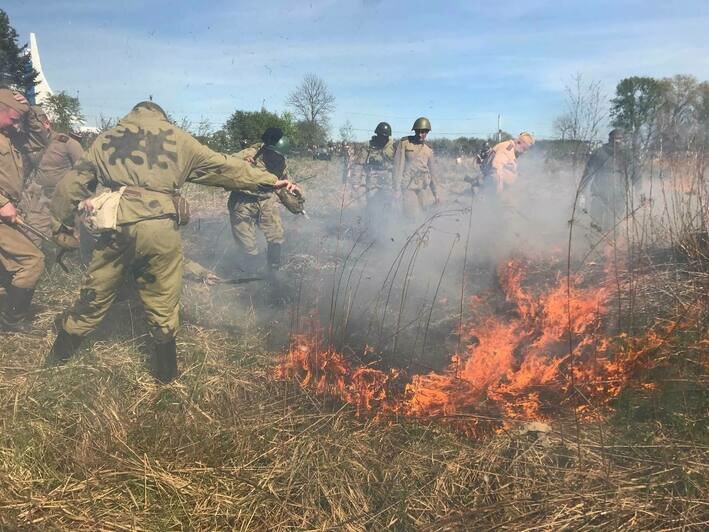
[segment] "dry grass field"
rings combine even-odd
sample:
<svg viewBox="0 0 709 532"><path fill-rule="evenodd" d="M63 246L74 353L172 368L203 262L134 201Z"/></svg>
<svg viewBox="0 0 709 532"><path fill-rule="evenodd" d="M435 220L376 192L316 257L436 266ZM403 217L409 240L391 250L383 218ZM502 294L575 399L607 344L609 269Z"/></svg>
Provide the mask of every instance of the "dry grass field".
<svg viewBox="0 0 709 532"><path fill-rule="evenodd" d="M81 271L73 258L71 275L54 268L39 285L37 325L46 335L2 334L0 341L0 529L73 530L700 530L709 527L709 466L706 291L708 286L706 244L694 229L707 212L705 182L687 192L679 177L663 180L655 209L632 220L612 263L606 312L577 329L576 358L566 359L566 329L534 330L534 342L544 334L557 334L548 345L560 351L548 383L554 395L532 394L530 385L513 389L522 358L531 350L530 331L519 332L511 366L477 392L475 404L447 399L413 409L412 384L449 379L441 390L451 392L468 373L455 374L451 353L459 353L463 365L488 340L477 309L483 308L502 325L548 324L548 296L511 299L504 286L483 306L471 310L471 297L488 293L475 287L491 278L490 261L478 263L463 253L471 201L461 178L470 170L443 161L444 205L458 230L422 231L418 243L404 250L399 273L383 278L393 261L366 262L368 244L357 234L363 205L358 188L343 194L338 162L295 160L292 173L306 180L308 220L283 214L289 236L281 290L276 297L265 283L209 286L195 279L185 282L178 358L183 375L172 385L158 387L145 368L147 337L140 306L128 290L106 321L66 366L45 368L42 361L53 340L52 319L76 297ZM220 191L191 189L194 219L184 233L186 255L226 278L239 277L238 260L226 222L226 195ZM414 264L446 237L457 244L448 271L455 281L435 284L446 276L436 269L432 284ZM324 348L306 350L303 363L288 373L276 370L297 346L293 334L306 334L313 319L322 330ZM351 372L361 368L399 376L392 388L343 393L358 381ZM604 343L592 343L607 365L608 383L580 377L596 355L581 350L585 335L602 334ZM532 260L528 280L540 276L564 288L565 249L548 272ZM409 311L419 321L394 341L368 330L373 315L386 331L404 328ZM592 272L605 270L596 255L574 260ZM343 356L343 373L332 372L334 362L317 354L337 352ZM519 407L536 396L539 408L521 411ZM388 290L393 294L386 310L378 296ZM458 335L463 318L477 329ZM403 357L415 352L418 367ZM363 403L366 391L379 394ZM366 289L370 276L380 283ZM407 248L399 239L391 247Z"/></svg>

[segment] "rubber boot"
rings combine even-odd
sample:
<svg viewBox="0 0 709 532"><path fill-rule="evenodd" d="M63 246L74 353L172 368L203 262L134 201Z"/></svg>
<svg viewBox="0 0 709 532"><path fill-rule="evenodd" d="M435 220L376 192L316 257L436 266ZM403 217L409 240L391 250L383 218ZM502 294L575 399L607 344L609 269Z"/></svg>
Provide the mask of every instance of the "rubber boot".
<svg viewBox="0 0 709 532"><path fill-rule="evenodd" d="M30 332L35 331L32 325L30 317L30 307L35 288L20 288L13 285L8 285L6 289L5 305L2 313L0 316L0 326L4 331L19 332Z"/></svg>
<svg viewBox="0 0 709 532"><path fill-rule="evenodd" d="M57 327L58 333L53 345L46 359L45 365L48 366L60 365L64 363L75 353L83 339L81 336L68 334L61 326Z"/></svg>
<svg viewBox="0 0 709 532"><path fill-rule="evenodd" d="M154 354L152 364L152 375L159 381L166 384L174 380L178 375L176 355L176 343L174 338L164 342L156 342L154 346Z"/></svg>

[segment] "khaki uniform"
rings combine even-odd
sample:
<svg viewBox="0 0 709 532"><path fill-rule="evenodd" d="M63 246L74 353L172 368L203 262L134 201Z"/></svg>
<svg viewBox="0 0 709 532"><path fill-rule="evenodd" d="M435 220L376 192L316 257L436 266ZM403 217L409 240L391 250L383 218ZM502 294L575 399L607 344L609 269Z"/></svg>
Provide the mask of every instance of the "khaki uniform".
<svg viewBox="0 0 709 532"><path fill-rule="evenodd" d="M424 212L425 199L424 192L429 188L435 193L437 185L433 168L433 150L426 143L417 143L414 136L408 136L401 139L396 149L394 158L393 181L394 190L401 189L404 215L410 218L415 218Z"/></svg>
<svg viewBox="0 0 709 532"><path fill-rule="evenodd" d="M24 232L14 226L0 222L0 271L3 283L8 283L18 288L31 289L36 285L44 269L44 256L40 249L32 242ZM23 167L22 156L4 133L0 130L0 208L9 203L18 205L22 194L23 182Z"/></svg>
<svg viewBox="0 0 709 532"><path fill-rule="evenodd" d="M51 132L49 138L49 143L37 158L35 167L28 179L20 204L20 209L24 216L25 220L46 234L51 234L51 217L49 213L49 204L57 184L83 155L83 149L78 141L63 133ZM29 235L37 245L41 245L41 240L33 235Z"/></svg>
<svg viewBox="0 0 709 532"><path fill-rule="evenodd" d="M81 287L80 298L73 308L65 313L62 325L65 332L71 335L84 336L93 330L105 315L115 298L124 275L131 274L136 281L139 296L143 303L152 334L159 343L174 338L179 324L178 312L183 270L183 258L180 234L175 219L174 194L187 182L260 193L271 191L276 181L275 176L236 157L219 154L202 145L187 133L168 122L164 115L154 108L139 105L113 128L100 135L70 172L58 183L50 208L54 233L61 231L61 226L72 227L78 202L92 195L98 183L113 190L127 186L118 206L117 229L103 233L99 239Z"/></svg>
<svg viewBox="0 0 709 532"><path fill-rule="evenodd" d="M484 172L488 178L492 180L498 193L502 191L516 182L518 176L516 155L515 150L515 145L513 140L509 140L497 144L493 147L489 156L489 162L486 163Z"/></svg>
<svg viewBox="0 0 709 532"><path fill-rule="evenodd" d="M232 191L227 204L230 218L232 234L236 242L247 255L253 256L258 255L258 249L256 237L256 227L258 226L264 234L267 243L280 244L284 243L284 230L276 196L273 192L266 192ZM258 143L233 155L242 159L256 156L262 144ZM265 170L265 165L259 157L255 162L256 166Z"/></svg>

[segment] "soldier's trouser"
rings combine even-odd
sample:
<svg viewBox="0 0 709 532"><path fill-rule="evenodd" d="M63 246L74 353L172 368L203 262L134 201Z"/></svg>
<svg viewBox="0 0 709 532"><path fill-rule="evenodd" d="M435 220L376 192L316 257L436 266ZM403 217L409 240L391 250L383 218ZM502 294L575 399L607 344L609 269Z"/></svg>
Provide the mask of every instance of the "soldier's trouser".
<svg viewBox="0 0 709 532"><path fill-rule="evenodd" d="M424 212L424 190L416 190L406 189L402 191L402 203L403 213L406 218L413 219L419 218Z"/></svg>
<svg viewBox="0 0 709 532"><path fill-rule="evenodd" d="M279 244L284 243L284 231L279 210L278 209L276 197L272 195L267 199L255 201L230 201L228 205L232 232L234 239L247 255L258 255L258 250L255 229L257 225L263 232L268 243Z"/></svg>
<svg viewBox="0 0 709 532"><path fill-rule="evenodd" d="M63 322L63 328L69 334L85 336L97 327L116 298L124 276L131 274L136 282L138 294L144 306L147 320L153 337L160 343L175 337L179 323L179 302L182 283L183 259L181 237L173 219L153 219L122 226L118 230L102 234L98 241L86 273L82 281L79 299L71 310L66 313Z"/></svg>
<svg viewBox="0 0 709 532"><path fill-rule="evenodd" d="M18 209L26 222L39 230L47 236L51 236L52 232L51 227L51 217L49 209L51 190L43 191L37 184L32 184L27 187L19 204ZM42 239L31 233L26 234L40 249L43 243Z"/></svg>
<svg viewBox="0 0 709 532"><path fill-rule="evenodd" d="M4 270L4 275L13 286L20 288L33 288L37 283L44 269L44 254L23 232L10 225L0 222L0 270Z"/></svg>

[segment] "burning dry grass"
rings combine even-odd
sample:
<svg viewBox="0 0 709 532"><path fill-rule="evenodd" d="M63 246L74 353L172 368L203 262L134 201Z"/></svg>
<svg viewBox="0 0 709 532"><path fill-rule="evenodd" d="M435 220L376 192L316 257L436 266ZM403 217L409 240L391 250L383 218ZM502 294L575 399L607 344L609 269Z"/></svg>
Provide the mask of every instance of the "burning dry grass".
<svg viewBox="0 0 709 532"><path fill-rule="evenodd" d="M439 530L499 528L510 529L688 529L706 526L707 441L678 439L675 432L658 425L625 418L623 430L601 421L585 423L577 441L570 418L559 418L552 425L509 422L501 432L475 442L434 422L393 416L381 420L356 418L352 408L320 397L300 387L272 381L272 356L262 351L262 339L255 330L236 337L188 323L178 345L185 373L176 385L157 387L144 369L141 333L104 329L78 359L61 368L43 369L40 362L51 338L4 337L0 361L0 527L9 528L140 530L190 529ZM63 287L41 293L49 307L66 305L74 281L55 271ZM127 303L115 318L122 323L131 322ZM42 312L40 322L49 326L52 312ZM642 437L626 437L642 428ZM360 379L371 382L363 370Z"/></svg>
<svg viewBox="0 0 709 532"><path fill-rule="evenodd" d="M549 421L572 410L582 417L597 417L627 387L637 382L641 372L654 364L652 356L672 343L679 332L700 330L706 318L704 306L694 293L694 304L685 308L682 317L650 321L643 333L630 337L610 325L613 289L609 271L575 275L568 284L554 272L556 264L541 266L536 262L536 272L530 272L532 265L528 260L514 259L502 264L498 271L499 295L493 291L470 298L472 318L460 328L461 349L452 355L450 365L444 371L409 375L405 369L380 370L360 362L368 360L366 351L357 359L334 350L315 325L310 333L296 335L288 352L282 357L275 374L277 378L297 381L300 386L354 405L358 414L388 415L395 414L418 419L442 419L469 435L478 437L500 429L512 421ZM545 269L550 280L539 280L539 271Z"/></svg>

